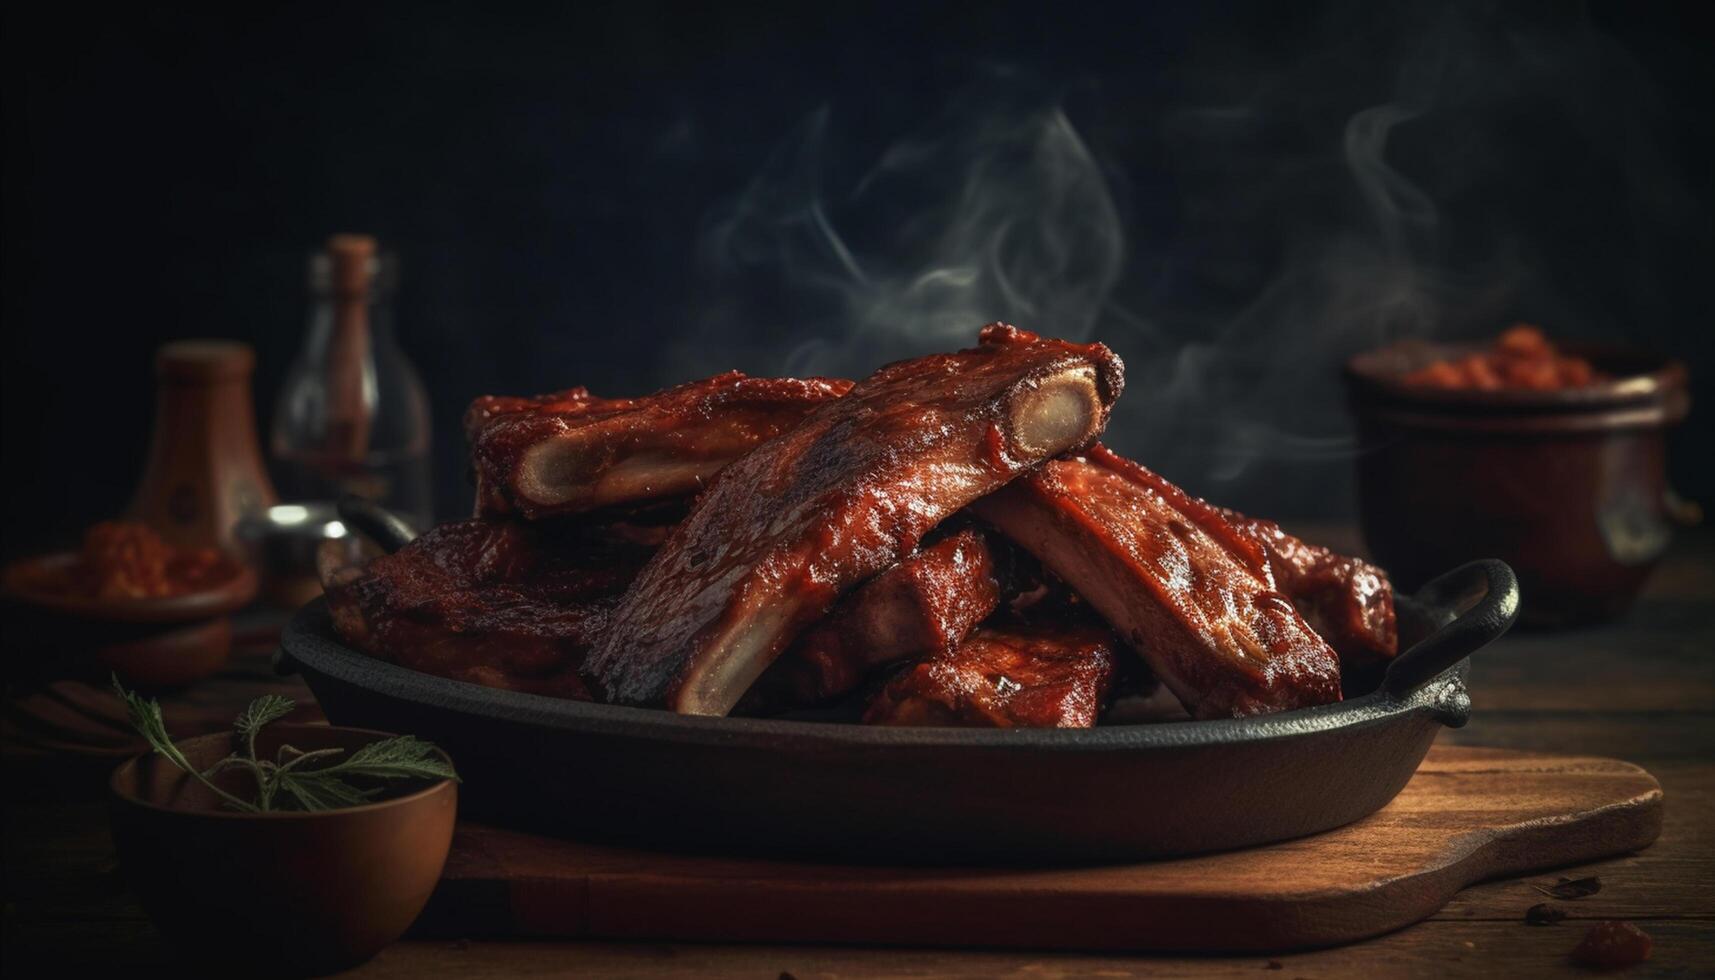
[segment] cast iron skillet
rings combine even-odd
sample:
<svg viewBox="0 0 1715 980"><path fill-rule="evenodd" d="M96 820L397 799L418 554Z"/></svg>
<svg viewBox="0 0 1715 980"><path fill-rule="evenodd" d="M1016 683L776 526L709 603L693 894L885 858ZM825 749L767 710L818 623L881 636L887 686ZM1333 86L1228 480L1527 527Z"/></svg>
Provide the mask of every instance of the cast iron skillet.
<svg viewBox="0 0 1715 980"><path fill-rule="evenodd" d="M1517 615L1518 587L1507 564L1489 559L1461 566L1397 601L1403 652L1372 692L1336 704L1243 719L1110 726L1087 730L989 730L877 727L788 720L696 717L495 690L407 670L343 646L320 599L299 610L283 634L282 661L301 672L333 723L416 734L436 742L455 759L463 779L461 808L480 819L559 834L661 847L886 863L1078 863L1159 857L1249 846L1332 829L1378 810L1403 789L1441 728L1463 726L1471 707L1465 684L1469 654L1504 634Z"/></svg>

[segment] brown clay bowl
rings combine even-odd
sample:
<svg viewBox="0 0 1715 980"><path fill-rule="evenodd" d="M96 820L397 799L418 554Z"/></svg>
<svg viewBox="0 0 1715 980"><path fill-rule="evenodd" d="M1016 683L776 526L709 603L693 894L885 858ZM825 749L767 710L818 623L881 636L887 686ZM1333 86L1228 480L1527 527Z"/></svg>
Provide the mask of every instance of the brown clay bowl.
<svg viewBox="0 0 1715 980"><path fill-rule="evenodd" d="M132 687L153 690L181 687L216 673L227 662L232 642L231 613L253 601L258 590L255 572L240 565L238 572L215 588L159 599L102 599L5 587L0 597L14 653L4 671L9 678L49 679L70 676L103 683L115 672ZM66 551L22 560L16 567L22 572L52 571L78 561L77 553Z"/></svg>
<svg viewBox="0 0 1715 980"><path fill-rule="evenodd" d="M1589 359L1613 380L1574 389L1550 391L1434 389L1402 384L1399 376L1441 358L1475 351L1478 346L1407 343L1364 353L1347 361L1346 378L1363 450L1356 463L1362 527L1369 549L1401 587L1412 589L1443 568L1476 557L1497 557L1514 567L1522 596L1521 621L1538 625L1569 625L1612 618L1626 610L1670 541L1672 526L1680 516L1667 484L1666 432L1687 415L1690 403L1687 373L1680 361L1612 347L1565 345L1569 351Z"/></svg>
<svg viewBox="0 0 1715 980"><path fill-rule="evenodd" d="M439 878L450 847L457 805L457 785L450 780L388 784L388 795L366 805L324 812L240 813L224 807L218 797L161 756L149 754L120 765L110 780L111 822L121 866L154 923L184 956L233 976L261 971L283 975L315 975L361 964L405 932L424 907ZM272 725L257 739L258 755L272 757L285 742L305 751L336 746L350 751L388 735L379 731L311 725ZM177 742L191 763L204 769L233 750L233 735L225 733ZM216 777L222 788L242 796L253 787L243 773L229 769Z"/></svg>

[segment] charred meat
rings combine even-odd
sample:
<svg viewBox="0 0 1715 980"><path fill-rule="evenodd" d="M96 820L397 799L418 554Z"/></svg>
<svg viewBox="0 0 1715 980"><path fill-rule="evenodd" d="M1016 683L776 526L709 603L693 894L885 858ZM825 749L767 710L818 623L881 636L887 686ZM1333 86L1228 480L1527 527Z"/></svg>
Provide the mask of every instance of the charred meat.
<svg viewBox="0 0 1715 980"><path fill-rule="evenodd" d="M1050 340L999 324L984 328L978 348L893 363L722 470L624 597L608 633L589 659L589 673L605 698L620 704L665 706L681 713L724 715L796 636L828 611L840 596L902 560L945 518L1049 458L1087 446L1100 433L1123 384L1123 365L1107 347Z"/></svg>
<svg viewBox="0 0 1715 980"><path fill-rule="evenodd" d="M465 423L477 485L478 514L517 513L530 519L691 495L726 464L798 423L815 408L846 393L852 383L833 379L764 379L731 372L638 398L600 399L581 387L536 398L486 397L477 399L466 412Z"/></svg>
<svg viewBox="0 0 1715 980"><path fill-rule="evenodd" d="M581 387L538 398L478 398L465 417L478 489L477 518L446 525L366 567L330 567L323 576L337 629L354 646L417 670L495 687L707 715L866 710L865 722L894 725L1091 727L1105 709L1134 720L1186 711L1198 718L1243 716L1339 701L1342 681L1365 690L1399 647L1391 587L1379 568L1294 538L1274 523L1215 507L1096 443L1124 383L1122 362L1102 344L1075 344L992 323L972 349L890 363L863 381L756 379L732 372L633 399L600 399Z"/></svg>
<svg viewBox="0 0 1715 980"><path fill-rule="evenodd" d="M805 632L755 683L742 702L747 713L816 705L835 700L857 689L868 675L885 666L951 652L976 625L995 611L1003 595L999 569L986 532L967 527L926 546L842 598L825 620Z"/></svg>
<svg viewBox="0 0 1715 980"><path fill-rule="evenodd" d="M1391 659L1398 652L1397 625L1391 585L1383 571L1372 564L1301 540L1283 531L1275 522L1221 510L1240 531L1253 537L1263 547L1278 588L1292 600L1300 613L1317 633L1326 639L1346 666L1369 666Z"/></svg>
<svg viewBox="0 0 1715 980"><path fill-rule="evenodd" d="M1224 514L1141 466L1096 445L1087 455L1055 460L976 504L972 510L1031 553L1075 590L1112 625L1196 718L1241 716L1337 701L1341 696L1339 662L1329 644L1310 627L1276 583L1269 560L1254 537L1238 530Z"/></svg>
<svg viewBox="0 0 1715 980"><path fill-rule="evenodd" d="M871 702L864 718L865 723L902 726L1025 727L1093 728L1115 682L1117 644L1112 632L1100 625L1057 623L1025 625L1009 624L980 627L954 649L913 666L888 683Z"/></svg>
<svg viewBox="0 0 1715 980"><path fill-rule="evenodd" d="M375 656L423 672L488 686L580 699L591 696L578 673L584 657L602 633L618 597L652 553L648 530L626 525L536 525L500 520L471 519L438 526L396 553L375 558L364 568L337 572L324 582L336 629L350 644Z"/></svg>

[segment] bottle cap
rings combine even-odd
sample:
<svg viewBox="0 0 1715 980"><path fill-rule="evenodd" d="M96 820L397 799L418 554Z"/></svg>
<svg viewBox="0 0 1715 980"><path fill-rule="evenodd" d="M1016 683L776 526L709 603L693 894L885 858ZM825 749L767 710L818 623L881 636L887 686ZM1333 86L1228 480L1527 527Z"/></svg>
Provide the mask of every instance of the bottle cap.
<svg viewBox="0 0 1715 980"><path fill-rule="evenodd" d="M331 262L330 284L334 294L350 296L366 294L376 271L377 242L372 236L357 234L334 234L328 239L326 250Z"/></svg>
<svg viewBox="0 0 1715 980"><path fill-rule="evenodd" d="M373 291L385 292L391 290L395 263L391 254L380 252L376 238L366 234L343 233L330 236L323 250L312 253L309 265L309 285L318 294L348 297L364 296Z"/></svg>
<svg viewBox="0 0 1715 980"><path fill-rule="evenodd" d="M241 342L221 339L186 339L169 342L158 349L155 360L156 375L159 379L195 382L208 382L249 377L254 370L255 356L252 346Z"/></svg>

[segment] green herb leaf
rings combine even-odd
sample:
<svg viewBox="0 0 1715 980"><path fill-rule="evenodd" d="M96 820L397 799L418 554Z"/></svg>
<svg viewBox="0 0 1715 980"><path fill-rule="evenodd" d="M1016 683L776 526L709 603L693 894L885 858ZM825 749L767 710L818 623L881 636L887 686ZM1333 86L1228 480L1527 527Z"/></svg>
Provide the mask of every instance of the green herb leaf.
<svg viewBox="0 0 1715 980"><path fill-rule="evenodd" d="M281 746L274 761L257 759L254 740L265 726L286 716L296 707L291 699L272 694L255 700L236 718L235 728L243 743L243 751L231 754L201 773L195 769L167 734L160 705L125 690L115 674L113 687L124 703L131 723L155 750L223 799L227 805L245 812L275 811L277 801L293 804L306 811L321 811L364 804L380 792L381 788L359 789L346 781L351 778L396 779L459 779L454 768L440 757L434 744L409 736L397 736L363 746L346 757L321 768L309 769L308 764L342 755L343 749L333 748L302 752L290 746ZM226 769L247 768L256 778L257 794L254 802L242 800L212 783L211 777Z"/></svg>
<svg viewBox="0 0 1715 980"><path fill-rule="evenodd" d="M347 758L322 769L314 770L314 775L363 776L386 778L459 779L454 769L438 755L436 747L431 743L406 735L371 743L356 750Z"/></svg>
<svg viewBox="0 0 1715 980"><path fill-rule="evenodd" d="M289 714L296 707L292 700L279 695L266 695L252 701L236 719L235 728L243 739L247 752L251 758L255 758L255 740L262 727ZM264 785L261 792L262 804L266 809L269 796L268 787Z"/></svg>
<svg viewBox="0 0 1715 980"><path fill-rule="evenodd" d="M130 723L149 744L154 751L171 759L178 755L165 728L163 717L159 704L153 700L145 701L136 693L125 690L115 674L113 678L114 689L125 705Z"/></svg>
<svg viewBox="0 0 1715 980"><path fill-rule="evenodd" d="M315 812L360 805L377 793L380 789L358 790L339 779L319 771L298 772L292 771L280 773L277 783L278 791L292 798L303 810Z"/></svg>
<svg viewBox="0 0 1715 980"><path fill-rule="evenodd" d="M291 713L295 707L295 702L288 698L278 695L266 695L251 702L238 717L235 723L236 730L248 739L253 739L263 726L280 719Z"/></svg>
<svg viewBox="0 0 1715 980"><path fill-rule="evenodd" d="M226 804L244 812L255 812L259 809L257 805L237 798L214 784L209 777L195 768L173 742L165 727L163 715L158 702L152 699L145 702L138 694L125 690L115 673L111 678L114 689L125 705L130 721L155 752L161 755L223 799ZM227 760L223 760L214 767L217 771Z"/></svg>

